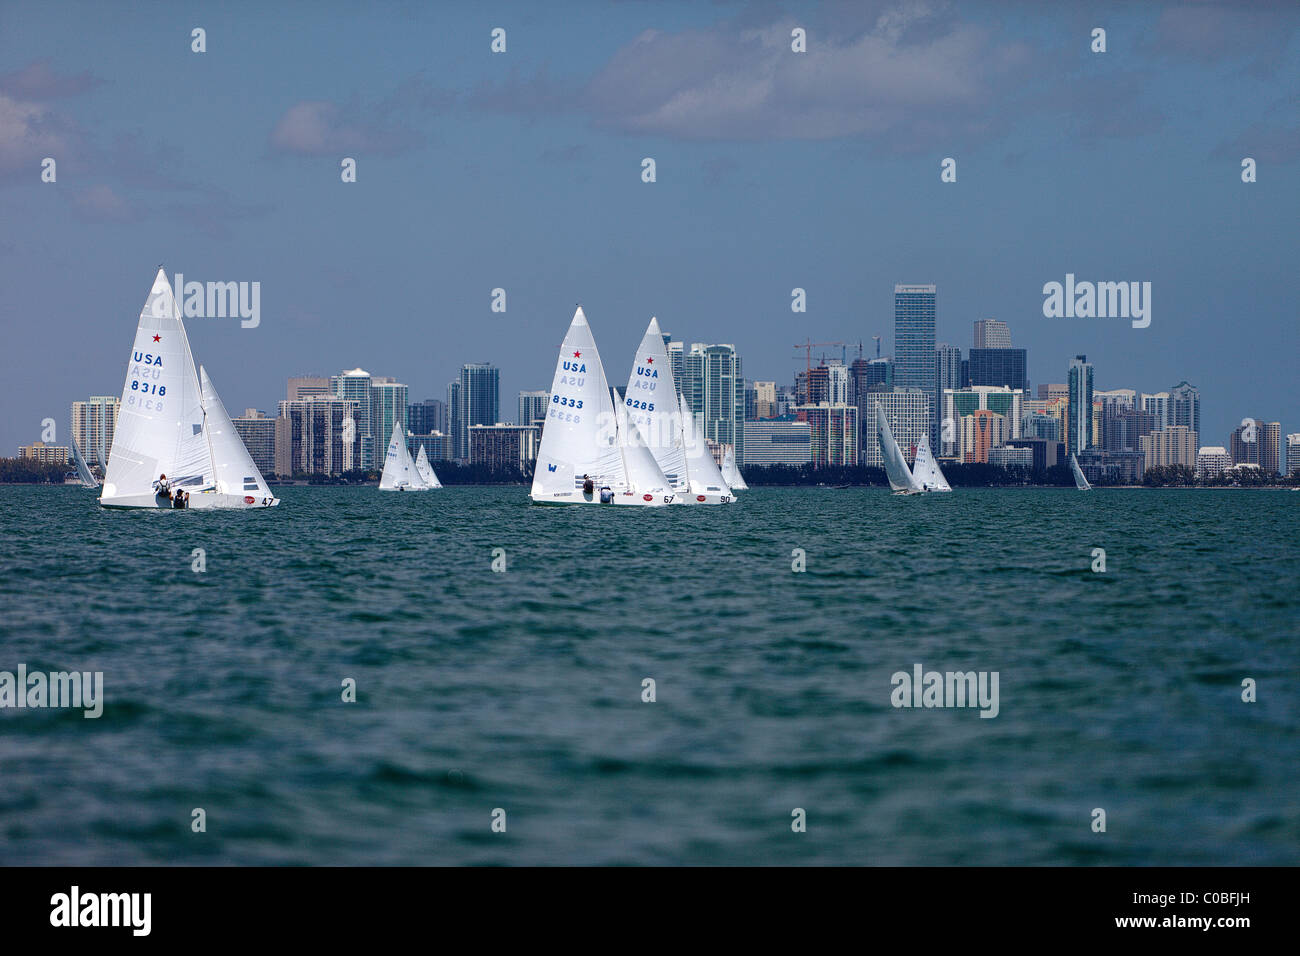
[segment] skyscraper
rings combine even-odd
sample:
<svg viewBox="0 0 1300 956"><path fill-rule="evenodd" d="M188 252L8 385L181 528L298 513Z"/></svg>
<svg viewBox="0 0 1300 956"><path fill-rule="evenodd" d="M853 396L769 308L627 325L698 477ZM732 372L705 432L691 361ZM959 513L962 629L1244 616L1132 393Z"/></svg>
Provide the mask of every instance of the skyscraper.
<svg viewBox="0 0 1300 956"><path fill-rule="evenodd" d="M277 461L276 473L294 474L298 473L336 475L359 468L362 449L362 435L355 423L360 413L357 401L314 395L294 401L282 401L279 406L279 417L286 420L288 450L287 461ZM277 458L281 457L277 448Z"/></svg>
<svg viewBox="0 0 1300 956"><path fill-rule="evenodd" d="M1007 349L1012 348L1011 335L1007 324L995 319L984 319L975 321L973 347L977 349Z"/></svg>
<svg viewBox="0 0 1300 956"><path fill-rule="evenodd" d="M937 441L937 406L939 398L935 351L936 341L936 286L896 284L895 292L894 367L894 388L923 390L929 397L928 427L932 448Z"/></svg>
<svg viewBox="0 0 1300 956"><path fill-rule="evenodd" d="M105 468L112 445L119 409L119 399L115 396L91 396L88 400L73 402L71 408L71 434L87 463L100 465Z"/></svg>
<svg viewBox="0 0 1300 956"><path fill-rule="evenodd" d="M519 391L517 399L518 406L516 424L523 426L528 426L539 420L545 421L550 395L547 390L530 390L528 391Z"/></svg>
<svg viewBox="0 0 1300 956"><path fill-rule="evenodd" d="M286 397L287 401L296 401L311 395L329 396L335 394L330 377L321 376L295 376L287 379Z"/></svg>
<svg viewBox="0 0 1300 956"><path fill-rule="evenodd" d="M912 456L921 436L928 432L928 418L932 396L928 391L891 389L869 392L860 397L860 407L865 408L861 428L863 465L882 467L884 463L880 447L875 415L875 405L880 404L894 437L905 456Z"/></svg>
<svg viewBox="0 0 1300 956"><path fill-rule="evenodd" d="M1294 475L1300 472L1300 433L1291 433L1286 436L1286 454L1287 458L1286 471L1286 475Z"/></svg>
<svg viewBox="0 0 1300 956"><path fill-rule="evenodd" d="M1068 373L1068 403L1066 436L1068 452L1076 455L1090 447L1092 435L1093 377L1093 366L1087 362L1086 355L1080 354L1071 360Z"/></svg>
<svg viewBox="0 0 1300 956"><path fill-rule="evenodd" d="M372 376L359 367L330 378L334 397L354 403L352 413L357 439L360 443L360 461L352 467L367 469L376 467L375 440L371 418L371 396ZM306 468L299 467L300 462L295 458L295 470L310 471ZM383 436L382 440L385 450L389 436Z"/></svg>
<svg viewBox="0 0 1300 956"><path fill-rule="evenodd" d="M1199 390L1184 380L1169 390L1169 424L1182 425L1200 434L1200 403Z"/></svg>
<svg viewBox="0 0 1300 956"><path fill-rule="evenodd" d="M960 348L945 343L937 346L936 351L937 399L936 414L939 419L939 442L933 446L937 453L945 434L954 434L950 429L945 429L943 420L946 414L944 404L944 395L946 390L955 390L962 387L962 356Z"/></svg>
<svg viewBox="0 0 1300 956"><path fill-rule="evenodd" d="M972 348L969 354L969 385L974 386L1001 386L1028 391L1027 365L1027 349L1009 348Z"/></svg>
<svg viewBox="0 0 1300 956"><path fill-rule="evenodd" d="M468 363L461 368L455 406L451 408L452 424L457 459L468 459L470 454L468 426L478 424L495 425L500 419L499 396L499 369L489 363Z"/></svg>
<svg viewBox="0 0 1300 956"><path fill-rule="evenodd" d="M1243 464L1255 464L1266 474L1275 474L1280 472L1283 464L1281 457L1281 428L1279 422L1266 422L1256 419L1250 419L1245 421L1232 432L1230 438L1230 450L1234 465Z"/></svg>
<svg viewBox="0 0 1300 956"><path fill-rule="evenodd" d="M697 396L700 408L706 439L721 445L734 445L738 466L743 466L744 420L744 382L742 362L733 345L727 344L701 345L693 344L689 358L698 355L701 374L699 383L702 387L702 395Z"/></svg>
<svg viewBox="0 0 1300 956"><path fill-rule="evenodd" d="M407 427L413 433L419 435L428 435L436 432L446 434L449 428L446 402L436 399L426 399L422 402L409 404L408 409Z"/></svg>
<svg viewBox="0 0 1300 956"><path fill-rule="evenodd" d="M241 417L232 418L232 423L254 463L265 477L277 473L276 451L277 429L287 427L289 421L276 418L269 418L262 412L256 409L248 408Z"/></svg>
<svg viewBox="0 0 1300 956"><path fill-rule="evenodd" d="M384 451L378 454L375 467L379 467L378 459L384 456L395 425L401 423L403 438L407 432L408 389L405 384L397 383L392 378L373 378L371 389L371 426L376 448Z"/></svg>

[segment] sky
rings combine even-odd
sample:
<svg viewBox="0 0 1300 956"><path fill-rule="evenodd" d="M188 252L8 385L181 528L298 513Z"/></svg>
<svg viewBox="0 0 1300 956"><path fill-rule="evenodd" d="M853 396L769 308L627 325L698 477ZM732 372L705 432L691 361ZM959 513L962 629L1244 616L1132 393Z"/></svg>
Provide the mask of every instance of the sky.
<svg viewBox="0 0 1300 956"><path fill-rule="evenodd" d="M1162 391L1185 379L1202 389L1202 445L1217 445L1247 415L1300 431L1297 235L1300 202L1300 6L1293 3L752 2L356 3L119 3L3 0L0 20L0 454L13 455L53 417L65 444L71 402L95 394L120 395L137 319L159 264L194 281L260 282L260 324L215 318L187 319L192 348L231 409L275 410L289 376L361 368L408 383L410 399L442 398L462 363L489 361L501 367L502 420L513 420L518 389L546 389L575 304L583 303L612 383L622 385L650 316L680 341L735 344L749 379L789 383L806 358L795 343L845 341L892 354L894 283L936 283L938 340L969 349L976 318L1007 321L1034 383L1064 382L1070 357L1084 353L1095 366L1095 387ZM1043 316L1044 283L1089 280L1151 282L1151 322ZM1242 182L1242 158L1256 160L1256 182ZM807 312L791 311L793 288L805 289ZM956 160L956 182L940 181L943 159ZM356 182L342 182L342 159L356 160ZM1092 52L1094 28L1106 30L1106 52ZM506 52L491 51L493 29L505 30ZM506 312L491 311L495 288L506 290ZM806 31L806 53L791 50L794 29ZM55 159L55 182L41 181L45 158ZM642 181L643 159L655 160L655 182ZM193 52L193 29L204 29L206 51Z"/></svg>

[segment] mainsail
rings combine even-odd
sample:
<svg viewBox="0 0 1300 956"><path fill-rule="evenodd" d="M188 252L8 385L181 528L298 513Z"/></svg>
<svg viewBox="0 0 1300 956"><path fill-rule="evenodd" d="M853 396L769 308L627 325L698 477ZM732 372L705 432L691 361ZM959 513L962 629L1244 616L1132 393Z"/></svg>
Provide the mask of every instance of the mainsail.
<svg viewBox="0 0 1300 956"><path fill-rule="evenodd" d="M723 460L721 470L722 476L733 492L738 491L749 490L736 465L735 456L735 446L729 444L724 446Z"/></svg>
<svg viewBox="0 0 1300 956"><path fill-rule="evenodd" d="M89 468L84 458L74 437L71 442L71 448L75 465L79 479L84 487L98 487L99 483Z"/></svg>
<svg viewBox="0 0 1300 956"><path fill-rule="evenodd" d="M677 387L662 333L656 319L652 317L634 360L623 402L630 420L637 428L663 473L681 500L686 500L689 488L680 411L677 400Z"/></svg>
<svg viewBox="0 0 1300 956"><path fill-rule="evenodd" d="M661 469L647 445L637 425L631 420L628 409L616 389L612 395L616 410L618 441L627 478L627 492L642 499L644 503L671 504L675 496L675 491Z"/></svg>
<svg viewBox="0 0 1300 956"><path fill-rule="evenodd" d="M404 426L399 419L394 424L379 484L379 490L427 490L428 486L417 471L406 444Z"/></svg>
<svg viewBox="0 0 1300 956"><path fill-rule="evenodd" d="M599 354L583 310L579 306L575 313L558 355L530 496L533 501L541 503L599 503L599 488L607 486L616 494L626 491L628 483L617 434L615 410ZM590 479L593 489L589 494L584 489L584 477Z"/></svg>
<svg viewBox="0 0 1300 956"><path fill-rule="evenodd" d="M1077 461L1075 454L1071 452L1070 459L1070 467L1077 489L1083 491L1091 490L1091 487L1080 467Z"/></svg>
<svg viewBox="0 0 1300 956"><path fill-rule="evenodd" d="M732 495L709 449L702 424L697 423L684 397L679 394L679 401L690 493L700 503L729 503L732 499Z"/></svg>
<svg viewBox="0 0 1300 956"><path fill-rule="evenodd" d="M892 434L881 405L877 401L875 408L877 431L881 452L890 486L895 491L911 492L922 491L921 487L910 471L902 452Z"/></svg>
<svg viewBox="0 0 1300 956"><path fill-rule="evenodd" d="M415 463L416 472L428 488L434 489L443 487L432 468L426 453L425 445L421 444L419 453Z"/></svg>
<svg viewBox="0 0 1300 956"><path fill-rule="evenodd" d="M950 492L952 490L941 471L931 451L927 435L922 434L912 469L912 474L915 481L926 491Z"/></svg>

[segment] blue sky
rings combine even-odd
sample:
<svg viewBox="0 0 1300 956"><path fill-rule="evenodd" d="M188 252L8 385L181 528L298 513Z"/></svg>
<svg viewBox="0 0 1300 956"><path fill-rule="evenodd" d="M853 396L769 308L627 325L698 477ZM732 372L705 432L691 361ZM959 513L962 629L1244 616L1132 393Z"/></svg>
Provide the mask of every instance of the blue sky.
<svg viewBox="0 0 1300 956"><path fill-rule="evenodd" d="M1029 354L1032 382L1060 382L1074 353L1095 362L1097 388L1165 389L1185 378L1203 389L1203 444L1218 444L1248 414L1300 431L1297 234L1300 211L1300 13L1295 4L771 3L81 3L8 1L0 6L0 373L0 454L39 437L41 418L55 417L64 442L71 400L120 392L136 319L158 262L190 279L261 282L261 326L211 318L188 321L192 345L231 409L275 409L288 375L361 367L408 383L412 400L440 397L462 362L491 360L502 368L502 418L513 418L517 389L546 388L574 303L583 302L613 383L622 383L650 315L678 339L736 344L750 379L789 381L802 360L796 341L892 341L893 283L938 283L938 339L969 349L974 319L999 317ZM1042 285L1069 274L1095 281L1151 281L1153 323L1042 317ZM790 52L790 30L807 29L808 53ZM1092 28L1107 29L1107 53L1089 52ZM357 183L340 182L341 158L357 159ZM1258 182L1241 182L1242 157L1258 160ZM790 312L792 288L807 289L808 312ZM506 29L507 53L489 52L492 28ZM957 183L940 182L942 158L957 159ZM43 157L57 159L57 183L40 182ZM507 289L507 312L489 311L494 287ZM641 182L642 158L656 159L657 183ZM207 52L191 52L192 28L206 29Z"/></svg>

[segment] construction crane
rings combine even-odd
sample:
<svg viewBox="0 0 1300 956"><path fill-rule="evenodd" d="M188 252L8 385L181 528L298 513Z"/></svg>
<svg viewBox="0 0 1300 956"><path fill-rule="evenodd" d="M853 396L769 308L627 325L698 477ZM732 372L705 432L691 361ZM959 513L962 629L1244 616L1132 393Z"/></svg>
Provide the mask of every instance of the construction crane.
<svg viewBox="0 0 1300 956"><path fill-rule="evenodd" d="M815 343L810 340L806 340L805 344L797 344L792 347L796 350L804 349L806 353L806 364L809 375L811 371L811 353L813 348L828 346L846 346L848 343L836 341L837 342L821 342Z"/></svg>

